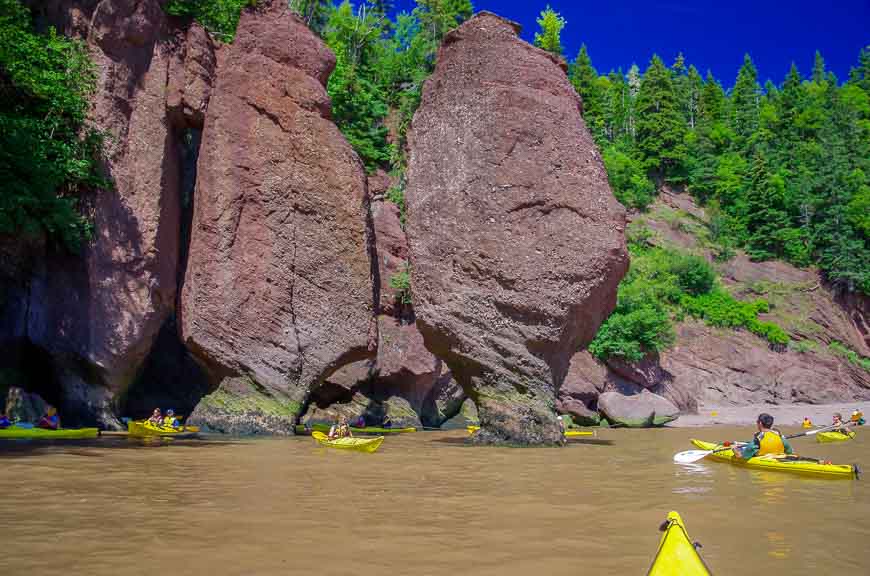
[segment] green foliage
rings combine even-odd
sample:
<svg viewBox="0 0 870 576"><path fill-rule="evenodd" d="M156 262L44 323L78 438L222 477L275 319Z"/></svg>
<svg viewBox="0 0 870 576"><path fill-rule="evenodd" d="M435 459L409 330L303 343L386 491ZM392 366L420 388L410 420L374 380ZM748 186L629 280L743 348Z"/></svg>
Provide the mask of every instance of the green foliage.
<svg viewBox="0 0 870 576"><path fill-rule="evenodd" d="M670 74L659 57L654 55L642 79L636 105L637 115L636 144L639 155L646 168L657 171L667 176L675 176L679 171L686 157L685 138L686 127L679 105Z"/></svg>
<svg viewBox="0 0 870 576"><path fill-rule="evenodd" d="M102 135L87 123L89 99L95 88L96 74L84 44L57 35L53 28L40 35L32 30L30 12L15 0L0 0L0 148L0 172L3 176L3 192L0 196L0 234L47 235L49 239L73 251L79 250L83 238L89 237L91 225L78 208L80 195L89 188L109 186L100 173L99 157L102 146Z"/></svg>
<svg viewBox="0 0 870 576"><path fill-rule="evenodd" d="M632 256L630 270L620 285L616 310L602 325L589 347L590 352L598 358L617 357L630 361L638 361L649 353L658 352L670 346L674 340L673 321L680 319L686 314L696 317L713 326L746 329L766 339L775 347L783 347L789 343L789 336L776 324L759 320L758 315L769 311L769 304L763 300L745 302L737 300L717 284L715 270L705 259L692 254L650 245L650 232L637 221L628 230L629 248Z"/></svg>
<svg viewBox="0 0 870 576"><path fill-rule="evenodd" d="M604 149L603 158L607 171L610 184L617 199L626 207L644 210L652 203L655 195L655 186L648 177L640 161L636 160L620 150L615 146L610 146Z"/></svg>
<svg viewBox="0 0 870 576"><path fill-rule="evenodd" d="M395 291L396 300L402 304L407 305L412 303L411 290L411 280L409 268L406 266L404 270L397 272L390 277L389 282L390 287Z"/></svg>
<svg viewBox="0 0 870 576"><path fill-rule="evenodd" d="M870 372L870 358L859 355L858 353L837 341L832 341L829 345L829 350L834 353L845 358L854 365L860 367L869 372Z"/></svg>
<svg viewBox="0 0 870 576"><path fill-rule="evenodd" d="M389 188L386 193L386 199L394 204L399 208L400 216L400 221L404 229L406 221L406 203L404 191L404 187L401 185L394 185Z"/></svg>
<svg viewBox="0 0 870 576"><path fill-rule="evenodd" d="M234 37L242 9L247 6L253 6L257 5L257 0L169 0L164 6L164 11L170 15L194 19L198 22L215 37L225 42L230 42Z"/></svg>
<svg viewBox="0 0 870 576"><path fill-rule="evenodd" d="M534 44L538 47L557 55L561 55L563 51L561 43L561 33L566 23L565 19L548 5L541 13L537 20L540 31L535 33Z"/></svg>

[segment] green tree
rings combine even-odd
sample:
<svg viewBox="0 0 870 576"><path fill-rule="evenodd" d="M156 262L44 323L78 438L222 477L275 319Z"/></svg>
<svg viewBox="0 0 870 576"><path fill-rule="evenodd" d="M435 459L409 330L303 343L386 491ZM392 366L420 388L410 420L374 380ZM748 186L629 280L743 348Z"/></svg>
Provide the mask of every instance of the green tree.
<svg viewBox="0 0 870 576"><path fill-rule="evenodd" d="M565 19L557 12L555 12L548 4L538 17L537 22L540 31L535 33L534 41L535 45L542 49L557 55L562 55L563 49L561 42L561 33L566 23Z"/></svg>
<svg viewBox="0 0 870 576"><path fill-rule="evenodd" d="M656 171L666 176L674 176L680 171L686 156L685 135L686 127L672 83L671 75L659 57L654 55L642 79L636 103L637 127L636 141L637 149L646 168Z"/></svg>
<svg viewBox="0 0 870 576"><path fill-rule="evenodd" d="M582 100L583 106L583 115L586 122L599 144L605 138L605 119L603 109L603 97L600 80L597 73L592 64L585 44L583 44L575 61L569 67L569 79Z"/></svg>
<svg viewBox="0 0 870 576"><path fill-rule="evenodd" d="M44 34L38 34L32 29L30 12L16 0L0 0L0 170L4 188L0 196L0 234L22 236L26 239L44 235L51 241L74 251L79 249L83 238L90 233L90 223L78 210L78 200L89 190L110 185L102 176L99 159L102 143L101 134L87 123L90 100L96 85L96 72L83 43L59 36L52 27Z"/></svg>
<svg viewBox="0 0 870 576"><path fill-rule="evenodd" d="M730 120L731 126L741 145L748 143L758 126L760 99L760 89L757 79L757 71L749 55L747 53L744 57L744 62L738 74L731 97L731 116Z"/></svg>
<svg viewBox="0 0 870 576"><path fill-rule="evenodd" d="M245 6L253 6L257 5L257 0L169 0L164 6L164 11L170 15L195 19L216 38L226 42L231 42L235 35L241 11Z"/></svg>

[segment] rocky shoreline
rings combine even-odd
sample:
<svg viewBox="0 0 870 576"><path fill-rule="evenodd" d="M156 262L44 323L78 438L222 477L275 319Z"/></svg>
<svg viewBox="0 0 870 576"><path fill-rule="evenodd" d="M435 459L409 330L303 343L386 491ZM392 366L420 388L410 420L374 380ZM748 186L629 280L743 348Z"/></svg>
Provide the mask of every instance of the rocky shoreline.
<svg viewBox="0 0 870 576"><path fill-rule="evenodd" d="M822 426L830 423L833 414L838 411L847 420L854 409L870 414L870 401L823 404L786 404L782 405L760 404L753 404L737 406L700 406L697 414L686 414L667 424L668 427L682 427L737 426L751 426L755 424L758 414L765 412L774 416L776 426L789 426L800 425L805 417L809 417L815 426Z"/></svg>

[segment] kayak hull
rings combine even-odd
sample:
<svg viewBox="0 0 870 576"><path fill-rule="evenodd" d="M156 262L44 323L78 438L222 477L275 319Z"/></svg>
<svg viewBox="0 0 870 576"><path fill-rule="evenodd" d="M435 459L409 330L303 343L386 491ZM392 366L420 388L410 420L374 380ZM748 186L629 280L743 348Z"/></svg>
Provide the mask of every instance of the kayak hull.
<svg viewBox="0 0 870 576"><path fill-rule="evenodd" d="M854 439L856 433L852 432L846 434L839 432L820 432L815 435L818 443L829 443L846 441Z"/></svg>
<svg viewBox="0 0 870 576"><path fill-rule="evenodd" d="M136 437L152 437L156 436L178 438L187 438L192 437L198 434L200 428L193 426L185 426L180 428L176 428L161 426L157 426L147 421L131 421L128 422L128 435Z"/></svg>
<svg viewBox="0 0 870 576"><path fill-rule="evenodd" d="M596 434L592 431L580 430L567 430L564 435L566 438L594 436ZM469 434L472 434L480 430L480 426L470 425L467 428Z"/></svg>
<svg viewBox="0 0 870 576"><path fill-rule="evenodd" d="M647 576L707 576L711 574L688 535L686 528L678 512L671 511L668 515L667 521L663 526L663 534L655 557Z"/></svg>
<svg viewBox="0 0 870 576"><path fill-rule="evenodd" d="M745 467L780 471L820 477L849 479L856 478L859 471L852 465L824 464L812 461L802 460L789 460L766 457L755 457L748 460L735 459L732 450L728 449L710 454L709 457L718 460L725 461L731 464ZM703 450L713 450L721 447L720 445L695 439L690 440L697 447Z"/></svg>
<svg viewBox="0 0 870 576"><path fill-rule="evenodd" d="M312 436L320 445L332 448L346 450L368 453L375 453L385 438L382 436L371 438L363 438L349 437L330 440L324 433L317 431L313 431Z"/></svg>
<svg viewBox="0 0 870 576"><path fill-rule="evenodd" d="M96 438L99 434L98 428L65 429L51 430L34 427L32 428L23 428L15 426L11 426L0 430L0 439L47 439L51 440L60 439L81 439Z"/></svg>
<svg viewBox="0 0 870 576"><path fill-rule="evenodd" d="M352 434L369 435L378 435L380 436L392 434L399 434L416 432L418 430L414 427L398 428L364 427L362 428L355 427L350 427ZM307 428L303 425L297 425L294 431L298 434L307 434L313 431L317 431L323 433L328 433L332 425L324 424L313 424Z"/></svg>

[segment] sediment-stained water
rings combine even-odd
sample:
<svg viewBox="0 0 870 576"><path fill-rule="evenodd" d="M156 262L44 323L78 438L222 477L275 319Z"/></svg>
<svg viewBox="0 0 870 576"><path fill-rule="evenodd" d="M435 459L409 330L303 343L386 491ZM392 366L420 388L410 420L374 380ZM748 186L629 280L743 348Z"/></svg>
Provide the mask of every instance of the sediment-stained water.
<svg viewBox="0 0 870 576"><path fill-rule="evenodd" d="M42 574L137 575L153 571L214 576L244 574L413 574L538 575L561 574L645 574L659 541L657 527L671 508L680 512L714 574L870 574L870 492L866 480L824 480L737 468L717 461L685 466L672 464L673 453L691 448L690 436L714 440L750 438L752 429L601 430L596 439L572 443L564 449L518 449L463 446L464 432L410 434L387 438L377 454L346 453L317 446L311 438L177 441L147 446L133 440L103 439L87 443L49 445L18 443L0 444L0 510L5 574ZM799 453L870 467L870 442L862 429L854 442L821 446L811 439L793 440Z"/></svg>

